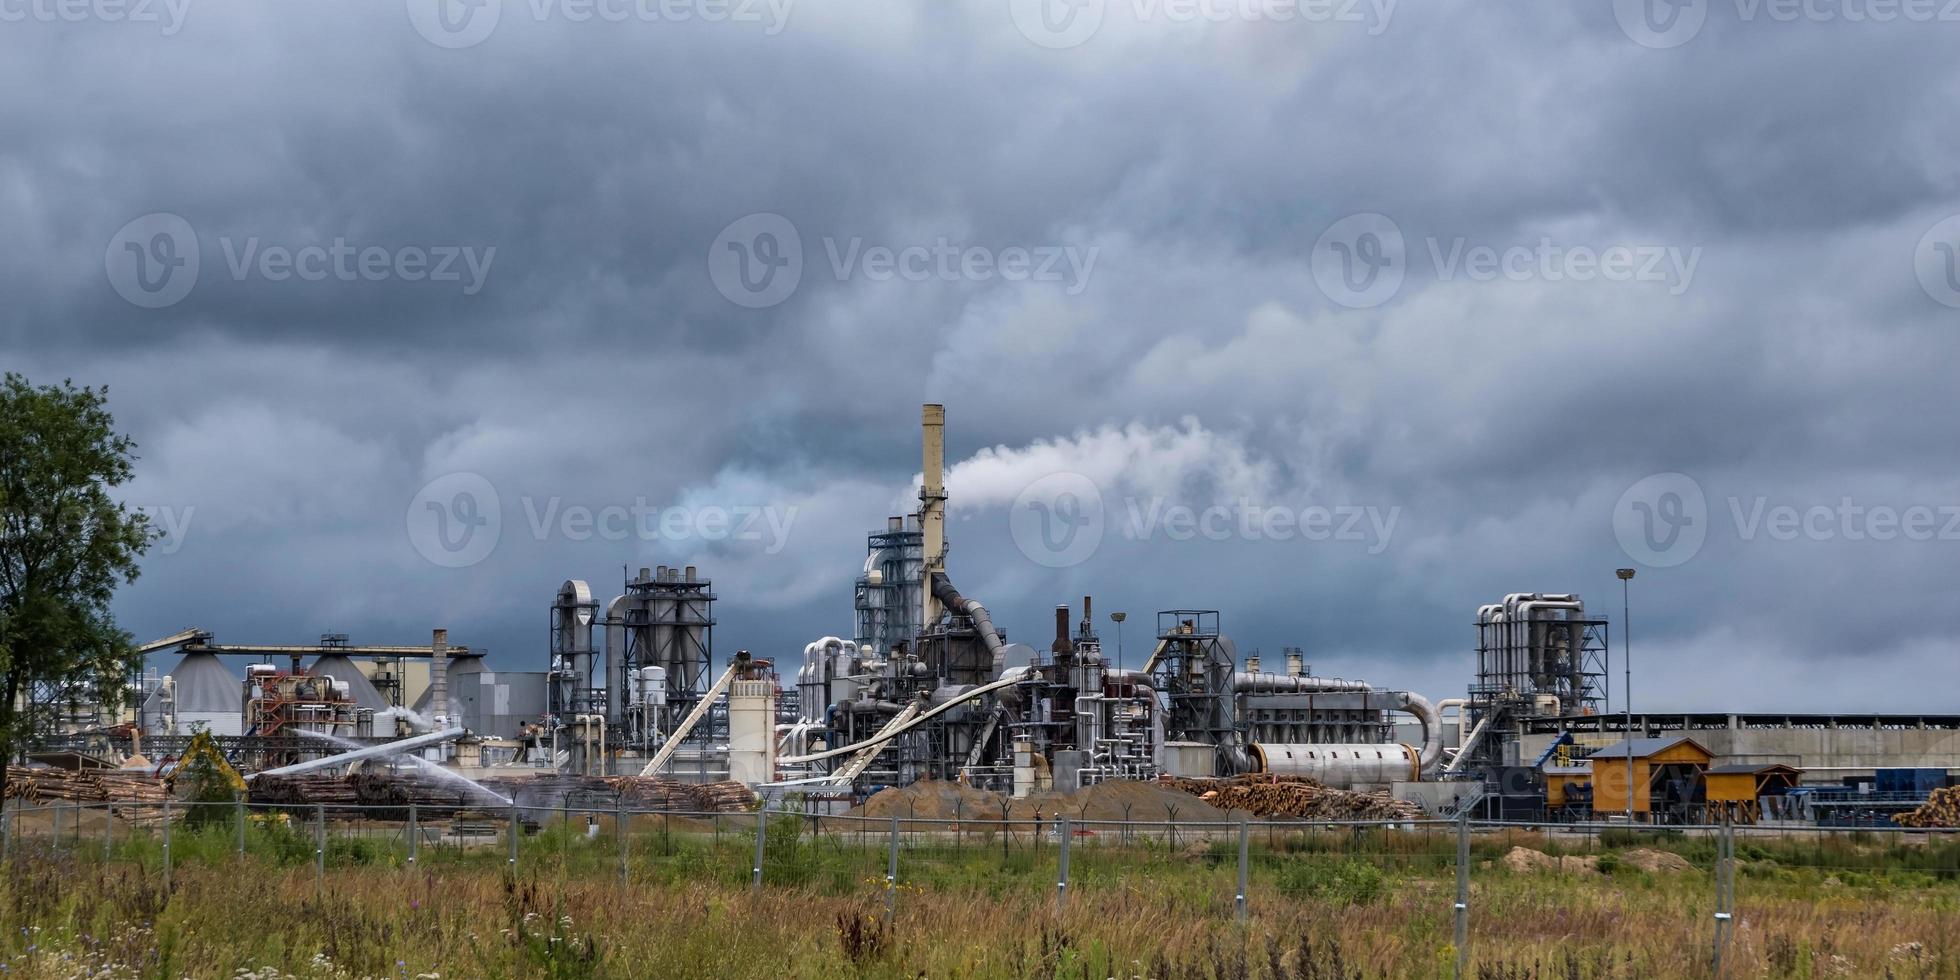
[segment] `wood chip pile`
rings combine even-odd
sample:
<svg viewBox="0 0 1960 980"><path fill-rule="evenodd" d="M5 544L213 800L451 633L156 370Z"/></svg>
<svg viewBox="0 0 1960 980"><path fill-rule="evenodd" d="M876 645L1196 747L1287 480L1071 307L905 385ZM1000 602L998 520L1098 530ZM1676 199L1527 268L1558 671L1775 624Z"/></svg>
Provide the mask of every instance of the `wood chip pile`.
<svg viewBox="0 0 1960 980"><path fill-rule="evenodd" d="M1894 816L1894 822L1902 826L1916 828L1960 828L1960 786L1935 789L1926 802L1914 810Z"/></svg>
<svg viewBox="0 0 1960 980"><path fill-rule="evenodd" d="M1420 806L1412 802L1392 800L1389 796L1329 788L1311 779L1253 775L1221 780L1193 779L1187 778L1170 780L1173 785L1220 809L1248 811L1259 817L1319 820L1415 820L1425 816Z"/></svg>

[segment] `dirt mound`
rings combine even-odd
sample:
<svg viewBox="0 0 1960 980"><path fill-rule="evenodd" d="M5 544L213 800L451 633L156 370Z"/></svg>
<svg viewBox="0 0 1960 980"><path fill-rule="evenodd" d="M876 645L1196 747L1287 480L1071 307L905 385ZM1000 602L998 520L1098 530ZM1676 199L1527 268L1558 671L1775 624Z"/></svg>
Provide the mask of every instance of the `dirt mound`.
<svg viewBox="0 0 1960 980"><path fill-rule="evenodd" d="M1499 860L1505 868L1516 873L1559 873L1598 874L1597 857L1589 855L1557 857L1526 847L1515 846Z"/></svg>
<svg viewBox="0 0 1960 980"><path fill-rule="evenodd" d="M851 810L849 815L888 819L893 816L923 820L986 819L1000 820L1002 816L1002 799L999 795L950 781L931 780L914 783L905 787L886 789L872 796L863 804Z"/></svg>
<svg viewBox="0 0 1960 980"><path fill-rule="evenodd" d="M1164 782L1109 781L1072 793L1042 793L1018 800L950 781L921 781L908 786L881 791L848 812L851 817L929 821L962 820L976 826L1007 819L1019 830L1033 829L1037 822L1048 826L1064 815L1075 821L1111 821L1160 822L1174 819L1178 824L1235 821L1235 813L1215 807ZM929 829L908 826L904 829Z"/></svg>
<svg viewBox="0 0 1960 980"><path fill-rule="evenodd" d="M1647 873L1694 871L1693 864L1679 854L1651 849L1640 848L1628 850L1618 856L1623 862Z"/></svg>

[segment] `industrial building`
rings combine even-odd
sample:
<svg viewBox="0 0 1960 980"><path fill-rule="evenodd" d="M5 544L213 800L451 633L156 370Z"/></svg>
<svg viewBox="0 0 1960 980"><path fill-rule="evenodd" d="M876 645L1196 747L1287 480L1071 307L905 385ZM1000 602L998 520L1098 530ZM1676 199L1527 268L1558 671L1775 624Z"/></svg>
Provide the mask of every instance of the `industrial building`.
<svg viewBox="0 0 1960 980"><path fill-rule="evenodd" d="M1278 672L1239 654L1219 610L1197 607L1157 612L1151 650L1139 668L1117 667L1105 654L1091 595L1053 608L1053 633L1038 646L1007 640L980 597L962 591L947 559L942 406L926 405L921 416L923 478L917 508L868 533L861 570L851 582L855 636L819 636L797 653L716 652L716 589L696 566L641 568L604 602L583 579L567 578L549 599L537 670L491 670L482 653L432 630L428 645L360 646L335 633L303 646L220 645L208 631L190 630L144 645L145 655L181 657L163 674L152 665L128 681L130 706L113 715L70 691L40 733L42 745L109 758L179 754L194 732L208 732L241 769L279 771L402 744L453 767L508 776L659 774L697 782L736 780L765 795L791 791L844 804L878 788L938 778L1017 796L1109 780L1266 774L1393 794L1447 813L1475 805L1483 814L1559 820L1632 813L1636 820L1687 820L1713 812L1744 820L1788 813L1799 789L1829 784L1817 800L1906 766L1935 773L1912 786L1943 784L1960 758L1960 717L1610 714L1610 625L1573 592L1516 592L1474 610L1464 695L1433 702L1416 692L1311 673L1299 649L1286 649Z"/></svg>

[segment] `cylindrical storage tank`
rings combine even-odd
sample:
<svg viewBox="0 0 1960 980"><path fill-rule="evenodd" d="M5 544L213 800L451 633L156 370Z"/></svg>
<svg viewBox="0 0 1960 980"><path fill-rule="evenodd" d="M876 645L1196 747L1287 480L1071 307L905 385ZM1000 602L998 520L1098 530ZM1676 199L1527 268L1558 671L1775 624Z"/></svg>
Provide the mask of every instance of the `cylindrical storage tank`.
<svg viewBox="0 0 1960 980"><path fill-rule="evenodd" d="M641 668L641 691L644 704L651 707L664 707L668 701L666 688L667 672L665 668L657 666Z"/></svg>
<svg viewBox="0 0 1960 980"><path fill-rule="evenodd" d="M1412 746L1394 743L1366 744L1255 744L1251 748L1254 772L1311 778L1331 788L1345 789L1365 785L1384 785L1395 782L1420 780L1420 752Z"/></svg>

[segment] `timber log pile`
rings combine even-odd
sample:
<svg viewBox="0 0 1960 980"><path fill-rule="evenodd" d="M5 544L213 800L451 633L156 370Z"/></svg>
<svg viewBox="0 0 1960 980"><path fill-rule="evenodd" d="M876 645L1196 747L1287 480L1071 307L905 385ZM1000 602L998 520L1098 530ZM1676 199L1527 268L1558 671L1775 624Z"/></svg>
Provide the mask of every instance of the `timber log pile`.
<svg viewBox="0 0 1960 980"><path fill-rule="evenodd" d="M1420 806L1411 802L1394 800L1384 795L1334 789L1307 778L1248 775L1223 780L1183 778L1169 780L1178 789L1198 797L1211 806L1225 810L1246 810L1260 817L1316 820L1372 820L1395 821L1421 819L1424 815Z"/></svg>
<svg viewBox="0 0 1960 980"><path fill-rule="evenodd" d="M1936 789L1932 792L1927 801L1914 810L1897 815L1892 819L1900 826L1915 828L1960 828L1960 786Z"/></svg>
<svg viewBox="0 0 1960 980"><path fill-rule="evenodd" d="M79 770L10 766L7 772L7 796L34 802L102 802L106 801L161 804L168 794L166 785L152 774L114 770Z"/></svg>
<svg viewBox="0 0 1960 980"><path fill-rule="evenodd" d="M735 781L724 781L708 783L686 783L666 776L617 776L605 780L624 800L630 809L684 812L742 812L754 808L756 796L745 784Z"/></svg>

